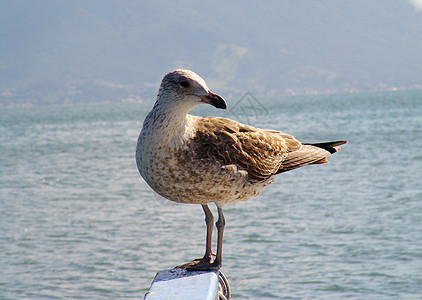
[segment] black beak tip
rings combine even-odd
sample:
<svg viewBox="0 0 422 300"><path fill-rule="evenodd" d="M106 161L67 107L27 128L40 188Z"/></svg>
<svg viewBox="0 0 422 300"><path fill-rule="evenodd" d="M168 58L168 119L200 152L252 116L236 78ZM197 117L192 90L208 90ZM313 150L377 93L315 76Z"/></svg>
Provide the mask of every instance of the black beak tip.
<svg viewBox="0 0 422 300"><path fill-rule="evenodd" d="M227 107L226 103L222 98L222 101L217 101L219 102L215 101L216 102L212 101L212 105L219 109L227 109Z"/></svg>
<svg viewBox="0 0 422 300"><path fill-rule="evenodd" d="M220 96L214 93L210 92L207 98L210 100L210 104L219 109L227 109L227 105L224 99Z"/></svg>

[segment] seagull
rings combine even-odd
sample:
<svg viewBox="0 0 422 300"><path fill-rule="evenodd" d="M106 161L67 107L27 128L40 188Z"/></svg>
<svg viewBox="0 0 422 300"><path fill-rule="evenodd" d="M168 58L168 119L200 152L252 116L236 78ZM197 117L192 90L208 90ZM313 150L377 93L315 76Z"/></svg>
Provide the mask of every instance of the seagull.
<svg viewBox="0 0 422 300"><path fill-rule="evenodd" d="M179 266L189 270L220 270L222 263L222 247L225 222L222 208L225 204L246 200L259 194L261 190L272 182L277 174L292 170L306 165L327 163L327 156L340 150L340 146L348 141L338 141L312 144L299 142L291 135L273 129L261 129L226 118L218 117L199 117L187 113L198 104L209 104L219 109L227 109L226 101L220 96L210 91L204 80L191 70L178 69L165 75L162 80L155 104L145 119L137 142L136 153L136 163L141 176L154 191L166 199L180 203L200 204L205 214L206 229L206 247L204 256ZM214 217L208 206L212 201L216 204L218 213L217 230L217 251L214 259L212 249L212 236Z"/></svg>

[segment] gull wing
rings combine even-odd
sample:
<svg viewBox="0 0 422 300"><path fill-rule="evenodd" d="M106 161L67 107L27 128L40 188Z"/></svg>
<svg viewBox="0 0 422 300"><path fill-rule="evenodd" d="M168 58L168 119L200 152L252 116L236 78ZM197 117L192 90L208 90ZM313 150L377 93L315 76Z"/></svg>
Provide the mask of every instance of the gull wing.
<svg viewBox="0 0 422 300"><path fill-rule="evenodd" d="M222 165L235 165L247 171L250 180L258 181L267 179L275 174L295 169L310 164L317 164L327 162L326 157L340 149L336 146L346 143L346 141L341 141L313 144L303 144L297 140L291 135L275 130L261 129L240 123L230 119L215 117L203 117L197 125L197 132L193 140L195 144L194 151L195 159L211 159L219 161Z"/></svg>

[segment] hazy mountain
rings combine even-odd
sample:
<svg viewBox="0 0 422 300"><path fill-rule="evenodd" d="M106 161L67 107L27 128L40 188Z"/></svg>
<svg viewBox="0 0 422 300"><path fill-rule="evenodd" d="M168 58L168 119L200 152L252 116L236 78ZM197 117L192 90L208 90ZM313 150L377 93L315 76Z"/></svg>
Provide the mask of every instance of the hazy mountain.
<svg viewBox="0 0 422 300"><path fill-rule="evenodd" d="M0 100L3 104L32 102L45 103L112 101L128 98L154 99L160 79L166 72L179 67L191 68L205 78L213 90L227 96L242 96L247 90L256 95L275 95L293 92L367 90L384 89L393 87L422 88L422 15L420 1L391 0L317 1L212 1L128 1L118 0L74 1L52 0L48 1L10 0L0 2Z"/></svg>

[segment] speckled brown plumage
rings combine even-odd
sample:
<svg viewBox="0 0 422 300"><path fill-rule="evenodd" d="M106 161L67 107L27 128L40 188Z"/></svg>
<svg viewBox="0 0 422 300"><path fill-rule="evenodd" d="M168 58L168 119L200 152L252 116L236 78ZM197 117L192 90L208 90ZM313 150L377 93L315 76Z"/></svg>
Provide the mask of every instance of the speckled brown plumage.
<svg viewBox="0 0 422 300"><path fill-rule="evenodd" d="M258 181L267 179L275 174L294 169L309 164L326 162L324 158L339 149L334 147L345 142L335 142L324 144L325 147L308 144L303 145L292 136L288 134L273 130L261 129L243 124L226 118L210 117L205 117L201 119L195 135L189 147L194 149L194 159L213 159L217 161L222 165L228 165L233 164L246 170L250 181Z"/></svg>
<svg viewBox="0 0 422 300"><path fill-rule="evenodd" d="M276 130L262 129L240 123L226 118L193 116L188 113L194 106L203 103L210 104L218 108L227 108L224 99L209 90L204 80L190 70L176 70L166 75L162 81L155 105L144 121L143 127L138 139L136 154L136 161L140 174L157 193L168 199L176 202L201 204L207 217L207 244L205 256L201 260L189 263L188 267L197 269L220 268L222 259L221 252L222 235L224 224L222 209L224 204L248 199L258 194L266 186L272 182L275 175L287 171L307 165L325 163L326 157L340 149L338 146L347 142L342 141L314 144L303 144L290 135ZM217 205L219 214L219 232L217 258L211 263L210 212L207 205L211 201Z"/></svg>

